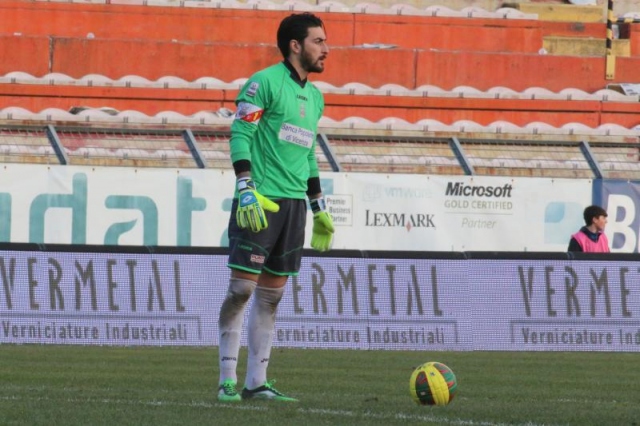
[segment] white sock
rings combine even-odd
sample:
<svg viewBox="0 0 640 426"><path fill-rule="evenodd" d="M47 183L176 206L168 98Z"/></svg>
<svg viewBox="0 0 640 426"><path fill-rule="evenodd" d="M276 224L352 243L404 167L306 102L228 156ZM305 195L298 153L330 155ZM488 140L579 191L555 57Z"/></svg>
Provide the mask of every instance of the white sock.
<svg viewBox="0 0 640 426"><path fill-rule="evenodd" d="M247 303L257 284L252 281L231 277L226 297L220 309L219 320L219 367L220 373L219 382L220 384L227 379L231 379L237 382L237 375L236 371L245 309Z"/></svg>
<svg viewBox="0 0 640 426"><path fill-rule="evenodd" d="M260 287L255 288L255 297L250 312L248 322L248 353L247 373L244 386L248 389L254 389L264 384L267 380L267 376L266 372L268 367L272 344L277 307L284 293L284 287L276 289Z"/></svg>

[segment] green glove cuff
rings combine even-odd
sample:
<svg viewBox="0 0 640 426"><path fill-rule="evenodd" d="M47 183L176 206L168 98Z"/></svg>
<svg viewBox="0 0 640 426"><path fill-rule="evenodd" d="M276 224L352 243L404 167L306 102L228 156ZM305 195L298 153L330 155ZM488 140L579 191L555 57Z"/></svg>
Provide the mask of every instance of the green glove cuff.
<svg viewBox="0 0 640 426"><path fill-rule="evenodd" d="M245 177L237 179L236 185L237 189L239 192L244 190L249 189L255 190L256 188L255 184L251 178L252 177Z"/></svg>
<svg viewBox="0 0 640 426"><path fill-rule="evenodd" d="M326 211L326 203L324 197L314 199L310 199L310 206L314 214L324 211Z"/></svg>

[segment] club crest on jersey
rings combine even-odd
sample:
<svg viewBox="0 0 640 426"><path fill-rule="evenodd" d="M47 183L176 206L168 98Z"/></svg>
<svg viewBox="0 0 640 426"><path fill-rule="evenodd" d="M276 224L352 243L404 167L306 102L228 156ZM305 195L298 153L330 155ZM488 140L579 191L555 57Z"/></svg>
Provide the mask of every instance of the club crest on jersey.
<svg viewBox="0 0 640 426"><path fill-rule="evenodd" d="M259 83L254 81L255 82L251 82L248 88L247 87L246 95L250 97L254 97L256 94L259 87Z"/></svg>
<svg viewBox="0 0 640 426"><path fill-rule="evenodd" d="M257 106L247 102L240 102L235 115L235 119L241 120L247 122L254 124L258 124L263 113L263 109Z"/></svg>

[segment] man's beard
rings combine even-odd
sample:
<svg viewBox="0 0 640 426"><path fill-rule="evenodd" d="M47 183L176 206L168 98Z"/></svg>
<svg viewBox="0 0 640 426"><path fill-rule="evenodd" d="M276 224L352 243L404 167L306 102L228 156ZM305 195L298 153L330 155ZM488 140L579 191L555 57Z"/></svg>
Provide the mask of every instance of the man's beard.
<svg viewBox="0 0 640 426"><path fill-rule="evenodd" d="M309 73L315 72L316 73L321 73L324 71L324 67L317 62L319 61L314 62L313 59L307 51L303 49L301 53L302 53L301 58L301 65L303 69Z"/></svg>

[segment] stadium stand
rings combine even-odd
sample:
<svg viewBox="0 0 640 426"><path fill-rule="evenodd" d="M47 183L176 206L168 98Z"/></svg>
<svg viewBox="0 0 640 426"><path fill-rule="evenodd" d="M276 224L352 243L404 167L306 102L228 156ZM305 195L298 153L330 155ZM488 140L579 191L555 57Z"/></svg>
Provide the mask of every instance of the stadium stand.
<svg viewBox="0 0 640 426"><path fill-rule="evenodd" d="M329 83L317 82L325 94L326 106L325 116L338 121L353 116L362 116L371 121L378 121L388 117L393 117L414 123L427 117L446 123L462 120L470 120L485 125L501 119L522 127L532 121L543 121L555 126L576 122L592 127L610 123L632 128L637 125L640 110L639 95L626 95L612 89L602 89L592 93L572 88L566 88L558 92L538 87L531 87L519 92L503 87L493 87L484 91L466 85L447 90L435 86L425 85L412 89L395 84L388 84L375 88L359 83L350 83L337 87ZM111 107L117 110L136 110L153 116L163 111L173 111L185 116L193 115L201 111L216 111L221 108L234 109L234 100L238 89L246 79L240 79L227 83L214 78L200 78L190 83L178 77L163 77L153 81L139 76L125 76L116 80L94 74L75 79L61 73L52 73L37 77L21 72L12 72L0 77L0 101L3 105L21 107L34 112L50 107L68 110L76 106Z"/></svg>
<svg viewBox="0 0 640 426"><path fill-rule="evenodd" d="M461 121L448 125L432 120L426 120L413 124L390 118L373 123L358 116L338 122L324 118L319 125L323 136L319 139L318 152L321 169L327 171L446 174L452 175L471 174L554 177L613 177L630 179L637 175L640 148L639 131L608 125L593 129L576 123L558 128L542 123L532 123L523 129L503 121L484 127L470 121ZM35 114L20 108L7 108L0 111L0 143L4 162L31 162L75 165L191 168L200 167L229 168L228 138L231 119L228 110L186 117L170 112L150 117L135 111L120 112L86 109L74 114L62 110L48 109Z"/></svg>

